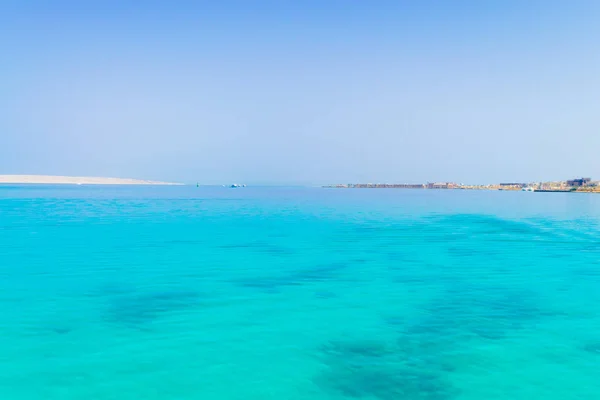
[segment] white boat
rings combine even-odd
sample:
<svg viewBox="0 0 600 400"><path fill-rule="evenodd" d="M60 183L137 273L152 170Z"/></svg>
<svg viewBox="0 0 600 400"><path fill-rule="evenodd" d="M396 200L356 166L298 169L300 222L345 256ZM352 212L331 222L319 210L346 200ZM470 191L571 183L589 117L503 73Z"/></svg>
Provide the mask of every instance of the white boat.
<svg viewBox="0 0 600 400"><path fill-rule="evenodd" d="M526 187L521 189L523 190L521 191L533 192L534 190L534 188L532 187Z"/></svg>

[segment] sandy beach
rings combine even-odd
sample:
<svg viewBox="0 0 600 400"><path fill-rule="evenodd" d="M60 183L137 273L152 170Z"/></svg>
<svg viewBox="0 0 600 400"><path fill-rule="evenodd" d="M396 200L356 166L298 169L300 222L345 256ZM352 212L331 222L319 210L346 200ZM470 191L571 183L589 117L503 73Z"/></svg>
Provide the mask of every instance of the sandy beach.
<svg viewBox="0 0 600 400"><path fill-rule="evenodd" d="M182 185L179 183L175 183L155 181L123 178L93 177L50 176L44 175L0 175L0 184L75 184L98 185Z"/></svg>

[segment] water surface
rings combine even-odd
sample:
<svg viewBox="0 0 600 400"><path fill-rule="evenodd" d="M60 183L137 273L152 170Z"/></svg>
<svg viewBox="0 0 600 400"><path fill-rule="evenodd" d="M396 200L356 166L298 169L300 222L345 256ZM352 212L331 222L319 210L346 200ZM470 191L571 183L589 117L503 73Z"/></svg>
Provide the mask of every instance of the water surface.
<svg viewBox="0 0 600 400"><path fill-rule="evenodd" d="M410 190L332 190L312 188L249 188L34 186L1 186L0 195L0 398L13 400L130 399L337 399L397 400L591 399L600 397L600 235L600 196L591 194Z"/></svg>

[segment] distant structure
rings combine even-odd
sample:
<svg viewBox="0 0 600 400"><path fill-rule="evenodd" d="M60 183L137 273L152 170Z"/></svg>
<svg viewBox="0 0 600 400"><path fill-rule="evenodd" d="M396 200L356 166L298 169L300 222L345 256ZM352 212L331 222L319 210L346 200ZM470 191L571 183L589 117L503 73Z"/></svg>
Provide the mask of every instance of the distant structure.
<svg viewBox="0 0 600 400"><path fill-rule="evenodd" d="M500 187L507 188L523 188L528 186L528 184L524 183L499 183Z"/></svg>
<svg viewBox="0 0 600 400"><path fill-rule="evenodd" d="M457 184L452 182L438 182L436 183L427 183L426 186L427 189L454 189L459 188L460 185Z"/></svg>
<svg viewBox="0 0 600 400"><path fill-rule="evenodd" d="M591 178L580 178L578 179L568 180L567 182L567 186L576 187L580 187L588 185L591 182Z"/></svg>
<svg viewBox="0 0 600 400"><path fill-rule="evenodd" d="M497 184L477 185L468 185L451 182L430 182L422 184L397 183L393 184L389 183L354 183L330 185L324 187L335 188L386 188L409 189L458 189L481 190L519 191L552 192L573 192L600 193L600 181L592 181L591 178L579 178L566 181L554 181L534 183L509 182Z"/></svg>

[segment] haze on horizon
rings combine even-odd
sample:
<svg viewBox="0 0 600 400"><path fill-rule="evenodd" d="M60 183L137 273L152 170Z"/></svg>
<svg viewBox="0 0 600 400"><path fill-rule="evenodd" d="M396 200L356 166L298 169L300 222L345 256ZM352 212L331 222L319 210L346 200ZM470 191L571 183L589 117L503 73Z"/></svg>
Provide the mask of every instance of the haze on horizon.
<svg viewBox="0 0 600 400"><path fill-rule="evenodd" d="M181 182L224 183L311 183L452 181L474 183L565 179L580 175L599 177L600 105L600 1L473 1L267 1L178 2L50 1L4 1L0 6L0 174L32 174L123 177Z"/></svg>

